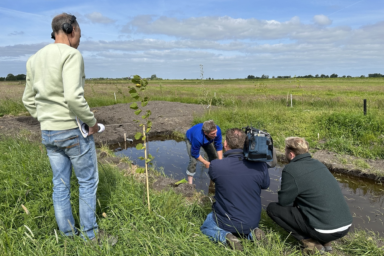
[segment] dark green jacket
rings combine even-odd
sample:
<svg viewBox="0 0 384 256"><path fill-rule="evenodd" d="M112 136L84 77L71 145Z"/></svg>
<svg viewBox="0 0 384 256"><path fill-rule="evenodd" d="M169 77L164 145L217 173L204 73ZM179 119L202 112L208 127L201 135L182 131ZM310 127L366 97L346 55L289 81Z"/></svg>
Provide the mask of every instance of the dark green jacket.
<svg viewBox="0 0 384 256"><path fill-rule="evenodd" d="M282 178L281 189L278 193L279 204L283 206L298 206L302 213L305 215L310 226L317 229L330 230L339 228L348 225L352 223L352 217L348 206L345 200L338 183L326 166L317 160L311 158L310 153L304 153L296 156L290 163L286 165L282 172Z"/></svg>

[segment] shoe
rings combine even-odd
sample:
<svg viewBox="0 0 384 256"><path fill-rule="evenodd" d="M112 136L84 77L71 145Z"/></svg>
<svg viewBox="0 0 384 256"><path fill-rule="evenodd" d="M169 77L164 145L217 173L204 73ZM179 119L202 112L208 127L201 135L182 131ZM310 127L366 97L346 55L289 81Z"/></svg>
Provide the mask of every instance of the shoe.
<svg viewBox="0 0 384 256"><path fill-rule="evenodd" d="M325 252L331 252L333 250L332 246L332 242L329 242L323 245L325 250Z"/></svg>
<svg viewBox="0 0 384 256"><path fill-rule="evenodd" d="M110 246L114 246L117 242L118 241L118 237L116 236L114 236L107 234L104 230L100 230L99 228L98 232L95 237L90 240L93 243L100 245L102 245L103 242L107 242Z"/></svg>
<svg viewBox="0 0 384 256"><path fill-rule="evenodd" d="M230 233L229 232L226 236L226 241L229 246L234 250L243 251L243 247L240 240L237 237Z"/></svg>
<svg viewBox="0 0 384 256"><path fill-rule="evenodd" d="M303 249L304 254L309 255L316 254L316 252L320 252L318 253L323 254L325 251L325 249L323 245L317 241L313 239L309 238L310 239L304 239L300 241L303 245L304 247L304 251Z"/></svg>
<svg viewBox="0 0 384 256"><path fill-rule="evenodd" d="M261 240L265 238L265 234L264 231L258 228L256 228L252 230L253 238L260 241Z"/></svg>

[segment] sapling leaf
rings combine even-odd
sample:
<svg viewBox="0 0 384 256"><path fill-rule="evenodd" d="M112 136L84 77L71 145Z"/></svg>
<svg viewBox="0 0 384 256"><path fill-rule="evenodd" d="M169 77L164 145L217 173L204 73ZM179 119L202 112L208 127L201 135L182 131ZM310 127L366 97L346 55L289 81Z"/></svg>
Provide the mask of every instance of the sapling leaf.
<svg viewBox="0 0 384 256"><path fill-rule="evenodd" d="M136 85L140 83L141 77L138 75L134 75L134 76L131 81L132 83L136 84Z"/></svg>
<svg viewBox="0 0 384 256"><path fill-rule="evenodd" d="M142 101L141 104L142 107L145 107L148 103L148 101Z"/></svg>
<svg viewBox="0 0 384 256"><path fill-rule="evenodd" d="M140 167L136 169L136 173L144 173L145 171L145 169Z"/></svg>
<svg viewBox="0 0 384 256"><path fill-rule="evenodd" d="M137 90L134 88L130 88L129 92L130 94L135 93L137 93Z"/></svg>
<svg viewBox="0 0 384 256"><path fill-rule="evenodd" d="M150 159L148 159L147 158L146 163L148 163L152 160Z"/></svg>
<svg viewBox="0 0 384 256"><path fill-rule="evenodd" d="M146 140L146 136L143 136L142 139L142 141L145 141Z"/></svg>
<svg viewBox="0 0 384 256"><path fill-rule="evenodd" d="M147 128L146 131L146 133L149 133L151 129L152 128Z"/></svg>
<svg viewBox="0 0 384 256"><path fill-rule="evenodd" d="M132 109L137 110L138 108L138 106L136 102L135 102L131 104L130 107Z"/></svg>
<svg viewBox="0 0 384 256"><path fill-rule="evenodd" d="M144 147L142 143L140 143L136 145L136 149L138 150L142 150Z"/></svg>
<svg viewBox="0 0 384 256"><path fill-rule="evenodd" d="M150 154L148 154L148 158L151 159L155 158Z"/></svg>
<svg viewBox="0 0 384 256"><path fill-rule="evenodd" d="M145 160L145 158L143 157L137 157L141 160Z"/></svg>
<svg viewBox="0 0 384 256"><path fill-rule="evenodd" d="M143 133L137 132L134 137L135 137L136 140L139 140L141 138L142 134Z"/></svg>
<svg viewBox="0 0 384 256"><path fill-rule="evenodd" d="M134 112L137 116L138 115L143 111L139 109Z"/></svg>
<svg viewBox="0 0 384 256"><path fill-rule="evenodd" d="M148 121L147 123L147 127L150 128L152 127L152 121Z"/></svg>
<svg viewBox="0 0 384 256"><path fill-rule="evenodd" d="M131 95L130 93L131 97L137 100L139 99L139 95L136 93L131 93Z"/></svg>
<svg viewBox="0 0 384 256"><path fill-rule="evenodd" d="M175 185L179 185L183 183L188 183L188 182L185 178L175 183Z"/></svg>

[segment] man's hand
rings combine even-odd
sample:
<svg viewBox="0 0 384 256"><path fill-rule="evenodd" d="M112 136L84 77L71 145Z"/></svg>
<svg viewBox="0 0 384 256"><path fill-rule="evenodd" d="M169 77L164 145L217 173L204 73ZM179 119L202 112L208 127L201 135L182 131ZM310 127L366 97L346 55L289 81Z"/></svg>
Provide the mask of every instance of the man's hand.
<svg viewBox="0 0 384 256"><path fill-rule="evenodd" d="M210 164L210 162L206 161L201 155L196 159L201 162L202 162L207 169L209 168Z"/></svg>
<svg viewBox="0 0 384 256"><path fill-rule="evenodd" d="M98 132L99 131L99 127L97 121L96 123L93 127L89 127L89 131L88 135L91 135Z"/></svg>

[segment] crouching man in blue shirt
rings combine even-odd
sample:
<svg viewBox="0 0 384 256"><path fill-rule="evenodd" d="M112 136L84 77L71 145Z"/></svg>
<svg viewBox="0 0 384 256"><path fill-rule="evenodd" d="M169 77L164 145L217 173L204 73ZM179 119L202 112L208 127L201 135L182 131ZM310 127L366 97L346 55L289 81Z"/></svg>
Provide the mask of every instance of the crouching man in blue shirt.
<svg viewBox="0 0 384 256"><path fill-rule="evenodd" d="M209 120L194 126L189 129L186 134L186 139L187 151L189 155L190 159L188 167L186 173L188 176L188 180L189 184L193 184L193 176L195 175L197 162L198 161L202 162L206 168L209 168L211 161L215 159L222 159L223 155L222 150L222 136L220 127L215 125L214 120ZM201 146L207 154L209 161L205 160L200 154L200 150Z"/></svg>
<svg viewBox="0 0 384 256"><path fill-rule="evenodd" d="M225 152L223 160L215 160L211 162L208 174L215 185L215 197L216 201L213 205L213 210L207 217L200 230L212 240L218 242L229 244L232 249L237 250L242 250L243 248L237 236L244 236L251 240L255 239L259 240L264 236L264 232L258 228L261 215L261 189L267 189L270 184L270 179L266 162L252 162L244 159L243 150L246 135L242 130L235 128L227 130L224 145Z"/></svg>

